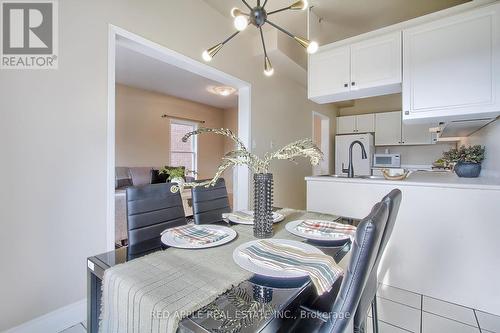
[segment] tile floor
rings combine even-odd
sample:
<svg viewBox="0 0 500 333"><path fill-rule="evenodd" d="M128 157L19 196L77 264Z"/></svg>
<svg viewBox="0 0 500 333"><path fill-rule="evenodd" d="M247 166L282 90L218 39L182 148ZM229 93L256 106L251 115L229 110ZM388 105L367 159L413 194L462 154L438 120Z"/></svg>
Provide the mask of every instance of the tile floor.
<svg viewBox="0 0 500 333"><path fill-rule="evenodd" d="M380 285L377 304L378 306L379 328L379 333L406 333L410 332L417 333L500 333L500 316L497 316L476 310L408 291L384 285ZM86 333L86 323L84 322L67 329L60 333ZM373 333L371 318L368 319L368 332Z"/></svg>
<svg viewBox="0 0 500 333"><path fill-rule="evenodd" d="M379 289L377 303L378 307L379 333L405 333L409 332L420 333L500 333L500 317L469 308L408 291L385 285L381 285ZM368 329L369 333L373 332L370 313Z"/></svg>

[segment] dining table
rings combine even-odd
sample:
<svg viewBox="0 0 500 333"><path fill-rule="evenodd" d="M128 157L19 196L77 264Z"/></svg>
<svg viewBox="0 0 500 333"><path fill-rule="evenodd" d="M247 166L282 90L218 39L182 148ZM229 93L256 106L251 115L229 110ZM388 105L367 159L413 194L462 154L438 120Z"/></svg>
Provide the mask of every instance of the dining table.
<svg viewBox="0 0 500 333"><path fill-rule="evenodd" d="M336 282L330 292L319 297L309 277L280 279L257 275L253 275L216 297L210 302L191 313L184 314L178 323L177 332L229 332L286 332L299 316L303 315L303 310L314 314L316 310L319 318L322 314L314 308L329 307L334 300L342 279ZM168 256L173 247L168 247L162 243L161 236L129 246L122 247L87 258L87 332L99 332L99 322L103 305L103 283L106 270L151 255L161 253ZM275 211L284 213L284 220L273 225L274 235L286 232L285 225L298 216L334 221L345 224L357 226L361 220L335 215L276 208ZM346 256L351 248L351 241L336 243L305 239L294 236L298 240L312 245L331 257L342 266L346 266ZM228 226L241 231L248 227L248 234L252 232L253 226L236 224L224 218L218 225ZM233 242L237 244L240 237L236 237L232 242L219 247L229 246ZM203 249L183 249L188 256L189 251L203 251Z"/></svg>

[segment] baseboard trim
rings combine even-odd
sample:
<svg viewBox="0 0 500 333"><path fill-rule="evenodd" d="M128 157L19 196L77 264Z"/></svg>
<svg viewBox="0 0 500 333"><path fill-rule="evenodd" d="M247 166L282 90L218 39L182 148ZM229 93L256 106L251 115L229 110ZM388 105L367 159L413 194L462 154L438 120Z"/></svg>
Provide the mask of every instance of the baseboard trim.
<svg viewBox="0 0 500 333"><path fill-rule="evenodd" d="M24 323L20 325L3 332L5 333L31 333L36 332L57 333L84 321L86 318L86 299L73 303L41 316Z"/></svg>

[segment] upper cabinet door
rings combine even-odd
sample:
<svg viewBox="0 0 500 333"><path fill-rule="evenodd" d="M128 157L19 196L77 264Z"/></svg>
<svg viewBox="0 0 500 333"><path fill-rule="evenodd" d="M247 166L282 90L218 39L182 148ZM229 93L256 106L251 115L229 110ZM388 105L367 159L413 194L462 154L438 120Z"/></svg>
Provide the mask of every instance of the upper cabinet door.
<svg viewBox="0 0 500 333"><path fill-rule="evenodd" d="M393 112L375 113L375 127L375 145L397 145L401 144L401 111Z"/></svg>
<svg viewBox="0 0 500 333"><path fill-rule="evenodd" d="M395 84L399 85L402 81L402 42L401 31L396 32L357 43L351 45L351 90L363 89Z"/></svg>
<svg viewBox="0 0 500 333"><path fill-rule="evenodd" d="M363 115L357 115L356 118L356 132L363 133L371 132L375 132L375 114L367 114Z"/></svg>
<svg viewBox="0 0 500 333"><path fill-rule="evenodd" d="M434 126L427 124L406 124L402 123L402 135L401 144L408 145L427 145L433 143L432 136L432 132L429 132L429 128Z"/></svg>
<svg viewBox="0 0 500 333"><path fill-rule="evenodd" d="M465 119L484 114L500 111L500 36L499 3L458 15L445 18L403 31L404 52L403 57L403 120L422 119L451 120L460 118Z"/></svg>
<svg viewBox="0 0 500 333"><path fill-rule="evenodd" d="M337 134L344 134L355 133L356 131L356 116L343 116L341 117L337 117Z"/></svg>
<svg viewBox="0 0 500 333"><path fill-rule="evenodd" d="M350 79L350 51L349 46L345 46L322 52L310 56L308 73L309 75L308 83L309 93L309 98L314 97L342 93L350 91L349 85Z"/></svg>

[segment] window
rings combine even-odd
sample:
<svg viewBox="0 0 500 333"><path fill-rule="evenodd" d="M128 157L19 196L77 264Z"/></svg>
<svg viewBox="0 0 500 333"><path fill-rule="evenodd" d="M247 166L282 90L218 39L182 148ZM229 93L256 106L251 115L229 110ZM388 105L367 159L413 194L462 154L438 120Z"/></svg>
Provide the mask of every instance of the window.
<svg viewBox="0 0 500 333"><path fill-rule="evenodd" d="M186 143L182 141L183 136L188 133L197 129L197 123L185 121L172 120L170 124L170 166L184 166L188 170L196 171L197 167L197 150L195 137L191 136Z"/></svg>

